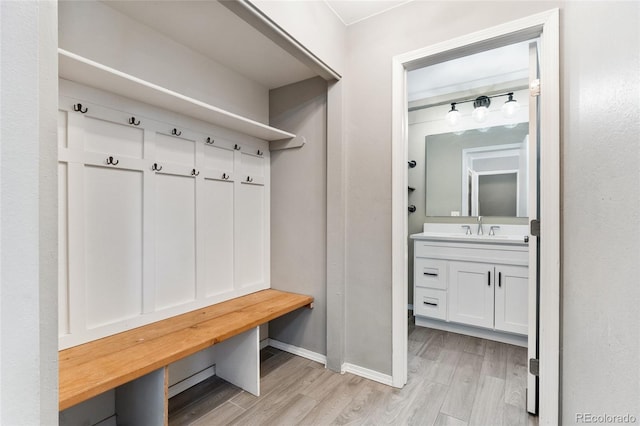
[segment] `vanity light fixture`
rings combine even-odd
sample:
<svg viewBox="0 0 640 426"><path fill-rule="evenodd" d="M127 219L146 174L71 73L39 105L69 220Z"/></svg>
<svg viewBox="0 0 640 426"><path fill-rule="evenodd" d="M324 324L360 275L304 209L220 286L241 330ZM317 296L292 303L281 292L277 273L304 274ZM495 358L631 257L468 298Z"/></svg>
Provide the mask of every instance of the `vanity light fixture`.
<svg viewBox="0 0 640 426"><path fill-rule="evenodd" d="M451 103L451 110L447 113L446 118L446 120L451 127L452 127L456 126L459 122L461 118L461 114L456 108L456 103L454 102L455 103Z"/></svg>
<svg viewBox="0 0 640 426"><path fill-rule="evenodd" d="M504 104L501 109L504 117L509 119L515 117L520 108L520 104L513 98L514 94L513 92L506 93L489 96L483 95L476 97L478 98L457 101L451 103L451 108L448 112L445 118L450 127L456 127L459 123L462 117L461 112L456 108L456 104L469 103L473 102L474 109L471 115L476 122L481 123L487 121L492 98L507 96L508 100Z"/></svg>
<svg viewBox="0 0 640 426"><path fill-rule="evenodd" d="M520 109L520 105L517 101L513 99L513 92L507 93L508 99L502 107L502 113L505 118L513 118Z"/></svg>
<svg viewBox="0 0 640 426"><path fill-rule="evenodd" d="M486 121L488 116L488 108L491 103L491 99L486 96L480 96L473 101L474 109L472 115L473 119L477 122L481 123Z"/></svg>

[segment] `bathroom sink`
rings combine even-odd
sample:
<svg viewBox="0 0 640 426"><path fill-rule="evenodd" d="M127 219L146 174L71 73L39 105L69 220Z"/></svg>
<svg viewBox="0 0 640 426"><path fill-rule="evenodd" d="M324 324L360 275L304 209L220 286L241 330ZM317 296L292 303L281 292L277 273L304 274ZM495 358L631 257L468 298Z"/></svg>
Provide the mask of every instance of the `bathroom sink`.
<svg viewBox="0 0 640 426"><path fill-rule="evenodd" d="M410 235L411 239L446 241L456 242L483 243L518 244L526 244L528 241L528 227L525 225L501 225L494 235L489 235L489 230L492 225L484 225L484 232L481 236L477 234L477 225L471 226L472 234L467 234L465 224L436 224L428 223L424 225L424 232Z"/></svg>

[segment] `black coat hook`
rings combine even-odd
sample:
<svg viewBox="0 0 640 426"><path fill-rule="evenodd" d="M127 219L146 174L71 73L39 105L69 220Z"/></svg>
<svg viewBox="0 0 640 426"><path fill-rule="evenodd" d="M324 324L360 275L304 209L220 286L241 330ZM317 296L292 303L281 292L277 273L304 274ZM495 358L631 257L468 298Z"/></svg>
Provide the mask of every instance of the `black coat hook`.
<svg viewBox="0 0 640 426"><path fill-rule="evenodd" d="M88 108L86 106L83 110L82 104L80 103L76 104L74 104L73 107L74 111L84 113L88 112Z"/></svg>
<svg viewBox="0 0 640 426"><path fill-rule="evenodd" d="M253 182L253 178L252 178L249 176L247 176L247 178L246 182L250 183Z"/></svg>
<svg viewBox="0 0 640 426"><path fill-rule="evenodd" d="M264 153L260 150L257 150L257 154L258 156L262 156L263 154Z"/></svg>
<svg viewBox="0 0 640 426"><path fill-rule="evenodd" d="M133 116L128 120L129 124L137 126L141 123L140 120L137 120L136 122L135 116Z"/></svg>
<svg viewBox="0 0 640 426"><path fill-rule="evenodd" d="M230 176L228 174L224 173L222 175L222 179L224 180L228 180Z"/></svg>
<svg viewBox="0 0 640 426"><path fill-rule="evenodd" d="M152 171L160 171L162 170L162 166L160 166L156 163L154 163L151 168Z"/></svg>
<svg viewBox="0 0 640 426"><path fill-rule="evenodd" d="M213 142L215 142L213 138L207 137L206 141L205 142L205 143L210 145L215 143Z"/></svg>
<svg viewBox="0 0 640 426"><path fill-rule="evenodd" d="M241 146L240 146L237 144L235 144L234 147L235 150L241 150Z"/></svg>
<svg viewBox="0 0 640 426"><path fill-rule="evenodd" d="M114 160L114 158L113 156L109 156L106 160L106 164L109 165L115 165L119 164L119 160Z"/></svg>
<svg viewBox="0 0 640 426"><path fill-rule="evenodd" d="M412 160L408 162L409 167L412 168L416 167L417 164L415 160Z"/></svg>
<svg viewBox="0 0 640 426"><path fill-rule="evenodd" d="M193 176L197 176L201 173L198 171L195 170L197 169L192 169L191 174Z"/></svg>
<svg viewBox="0 0 640 426"><path fill-rule="evenodd" d="M182 132L177 130L175 127L172 131L172 135L179 136L183 133Z"/></svg>

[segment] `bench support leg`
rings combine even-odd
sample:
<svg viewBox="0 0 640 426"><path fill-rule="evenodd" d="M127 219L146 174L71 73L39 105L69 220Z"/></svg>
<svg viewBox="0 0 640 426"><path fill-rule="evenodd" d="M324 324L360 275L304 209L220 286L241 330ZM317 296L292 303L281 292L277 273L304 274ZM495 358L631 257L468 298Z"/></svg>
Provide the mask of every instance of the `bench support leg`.
<svg viewBox="0 0 640 426"><path fill-rule="evenodd" d="M115 400L118 426L151 426L166 425L167 402L166 393L166 368L161 368L146 375L120 386L116 390L116 395Z"/></svg>
<svg viewBox="0 0 640 426"><path fill-rule="evenodd" d="M216 349L216 375L225 380L254 395L259 396L260 392L260 365L259 342L259 327L256 327L243 333L218 344L214 346Z"/></svg>

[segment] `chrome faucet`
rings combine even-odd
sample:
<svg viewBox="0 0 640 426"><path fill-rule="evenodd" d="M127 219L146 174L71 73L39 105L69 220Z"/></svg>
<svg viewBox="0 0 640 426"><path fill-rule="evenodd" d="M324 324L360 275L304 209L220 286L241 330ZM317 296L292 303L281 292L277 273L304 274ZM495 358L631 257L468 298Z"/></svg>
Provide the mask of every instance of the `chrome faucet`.
<svg viewBox="0 0 640 426"><path fill-rule="evenodd" d="M483 235L484 233L483 231L482 216L478 216L477 220L478 222L477 236L478 235Z"/></svg>
<svg viewBox="0 0 640 426"><path fill-rule="evenodd" d="M465 235L472 235L471 226L469 225L462 225L461 227L464 229L466 229Z"/></svg>
<svg viewBox="0 0 640 426"><path fill-rule="evenodd" d="M491 236L495 236L495 230L500 229L500 226L492 226L491 225L490 230L488 235Z"/></svg>

